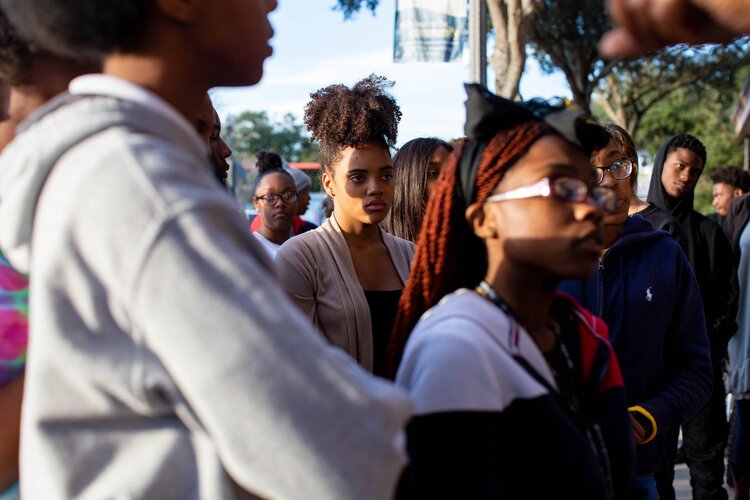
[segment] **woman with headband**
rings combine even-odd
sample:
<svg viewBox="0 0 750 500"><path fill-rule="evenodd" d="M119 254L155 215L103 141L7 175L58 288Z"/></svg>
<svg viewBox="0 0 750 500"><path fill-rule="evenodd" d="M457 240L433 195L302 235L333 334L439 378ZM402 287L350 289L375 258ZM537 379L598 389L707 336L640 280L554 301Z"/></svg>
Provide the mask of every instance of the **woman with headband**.
<svg viewBox="0 0 750 500"><path fill-rule="evenodd" d="M633 447L619 366L607 339L607 325L556 290L562 279L587 277L593 270L602 247L602 211L615 208L612 191L596 187L588 158L589 152L607 141L601 128L578 112L536 101L518 103L499 98L478 85L468 85L466 140L445 166L428 206L416 250L410 280L402 296L389 350L390 370L398 365L397 384L407 389L415 403L415 416L406 430L411 464L401 483L404 498L631 498Z"/></svg>

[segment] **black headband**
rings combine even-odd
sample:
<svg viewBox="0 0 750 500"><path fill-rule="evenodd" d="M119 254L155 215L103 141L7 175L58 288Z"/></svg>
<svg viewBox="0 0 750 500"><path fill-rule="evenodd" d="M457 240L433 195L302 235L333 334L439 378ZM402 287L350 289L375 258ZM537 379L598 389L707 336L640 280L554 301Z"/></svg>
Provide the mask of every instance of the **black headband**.
<svg viewBox="0 0 750 500"><path fill-rule="evenodd" d="M474 201L476 188L475 183L477 171L482 153L490 141L498 132L512 128L520 124L534 121L544 123L566 140L582 149L587 153L604 146L609 140L609 134L580 109L570 106L564 101L553 103L537 98L527 101L512 101L493 94L480 84L465 84L467 94L465 134L468 139L459 163L458 181L458 193L466 208Z"/></svg>

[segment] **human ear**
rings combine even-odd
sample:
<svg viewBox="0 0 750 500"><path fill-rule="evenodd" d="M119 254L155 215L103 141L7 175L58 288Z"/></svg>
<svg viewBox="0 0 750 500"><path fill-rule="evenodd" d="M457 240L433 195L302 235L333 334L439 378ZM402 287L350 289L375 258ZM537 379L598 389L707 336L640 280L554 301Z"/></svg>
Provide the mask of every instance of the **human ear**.
<svg viewBox="0 0 750 500"><path fill-rule="evenodd" d="M333 176L328 173L324 171L322 175L321 180L323 187L326 192L331 198L335 198L335 190L333 180Z"/></svg>
<svg viewBox="0 0 750 500"><path fill-rule="evenodd" d="M497 224L493 215L486 213L487 206L482 203L473 203L465 210L465 217L473 232L479 237L483 239L488 239L497 237L498 233L497 228Z"/></svg>
<svg viewBox="0 0 750 500"><path fill-rule="evenodd" d="M159 11L164 15L174 20L186 23L190 23L195 21L198 19L199 5L203 0L155 0L154 4Z"/></svg>
<svg viewBox="0 0 750 500"><path fill-rule="evenodd" d="M742 195L743 193L742 189L736 188L733 191L733 197L737 197Z"/></svg>

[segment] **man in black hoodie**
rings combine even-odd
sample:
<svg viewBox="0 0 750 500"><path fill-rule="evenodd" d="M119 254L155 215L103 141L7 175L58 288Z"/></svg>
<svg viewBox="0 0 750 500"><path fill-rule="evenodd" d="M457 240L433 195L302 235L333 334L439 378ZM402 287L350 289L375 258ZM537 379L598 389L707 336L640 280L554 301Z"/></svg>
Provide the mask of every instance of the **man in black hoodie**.
<svg viewBox="0 0 750 500"><path fill-rule="evenodd" d="M727 499L727 494L723 487L724 464L723 459L727 436L727 423L725 415L725 393L722 377L723 360L726 356L728 339L736 332L735 318L737 309L736 279L731 248L721 227L693 209L694 189L706 163L706 149L698 139L688 134L681 134L668 139L657 153L648 196L648 201L671 214L680 224L686 240L684 248L700 287L712 356L714 389L711 399L697 414L683 423L683 441L687 464L690 470L694 499ZM672 486L673 472L671 468L657 475L661 498L675 498ZM678 429L673 429L675 448Z"/></svg>

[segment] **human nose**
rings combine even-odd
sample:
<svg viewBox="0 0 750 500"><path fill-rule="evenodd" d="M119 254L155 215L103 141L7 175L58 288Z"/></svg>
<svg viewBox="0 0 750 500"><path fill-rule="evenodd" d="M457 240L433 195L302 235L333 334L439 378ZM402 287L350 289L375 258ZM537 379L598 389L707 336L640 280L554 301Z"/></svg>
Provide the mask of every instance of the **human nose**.
<svg viewBox="0 0 750 500"><path fill-rule="evenodd" d="M382 194L383 192L383 187L379 179L373 179L372 181L368 183L368 193L371 194Z"/></svg>
<svg viewBox="0 0 750 500"><path fill-rule="evenodd" d="M576 203L574 206L575 216L576 220L583 221L592 221L598 224L603 220L604 214L602 209L590 195L584 202Z"/></svg>
<svg viewBox="0 0 750 500"><path fill-rule="evenodd" d="M614 188L616 181L614 178L610 169L605 169L601 171L603 175L601 182L600 181L599 186L610 188Z"/></svg>
<svg viewBox="0 0 750 500"><path fill-rule="evenodd" d="M267 10L269 13L275 10L278 6L278 1L276 0L266 0Z"/></svg>
<svg viewBox="0 0 750 500"><path fill-rule="evenodd" d="M224 139L220 139L220 149L222 158L226 158L230 157L233 153L231 149L223 140Z"/></svg>

